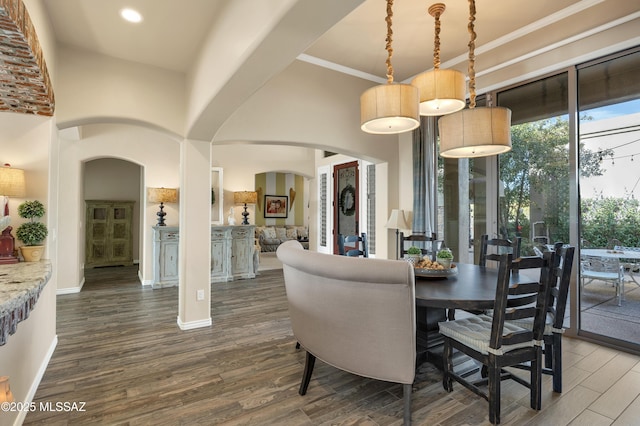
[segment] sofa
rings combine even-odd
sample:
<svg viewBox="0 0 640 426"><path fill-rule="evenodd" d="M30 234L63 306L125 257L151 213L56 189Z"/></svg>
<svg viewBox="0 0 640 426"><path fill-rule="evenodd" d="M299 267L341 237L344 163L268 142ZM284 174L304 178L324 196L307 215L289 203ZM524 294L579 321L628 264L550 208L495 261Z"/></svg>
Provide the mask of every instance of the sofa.
<svg viewBox="0 0 640 426"><path fill-rule="evenodd" d="M305 249L309 249L308 236L308 230L306 226L294 225L283 225L281 226L257 226L255 229L256 236L262 252L275 252L281 243L291 240L299 240Z"/></svg>
<svg viewBox="0 0 640 426"><path fill-rule="evenodd" d="M305 367L298 394L304 395L309 385L316 358L339 369L368 378L403 384L404 402L404 425L410 424L412 386L415 376L416 352L416 316L414 270L408 262L392 260L337 256L306 250L296 241L288 241L278 246L277 255L282 264L292 332L299 345L307 352Z"/></svg>

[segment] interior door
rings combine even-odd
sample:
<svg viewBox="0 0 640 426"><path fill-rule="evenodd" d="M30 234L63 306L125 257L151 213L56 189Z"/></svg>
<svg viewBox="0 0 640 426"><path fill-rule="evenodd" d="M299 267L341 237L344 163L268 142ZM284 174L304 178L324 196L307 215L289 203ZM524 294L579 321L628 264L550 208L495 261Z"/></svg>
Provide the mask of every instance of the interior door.
<svg viewBox="0 0 640 426"><path fill-rule="evenodd" d="M359 234L359 170L357 161L341 164L334 166L334 236L333 240L334 254L338 253L337 240L338 234L349 235L355 235Z"/></svg>

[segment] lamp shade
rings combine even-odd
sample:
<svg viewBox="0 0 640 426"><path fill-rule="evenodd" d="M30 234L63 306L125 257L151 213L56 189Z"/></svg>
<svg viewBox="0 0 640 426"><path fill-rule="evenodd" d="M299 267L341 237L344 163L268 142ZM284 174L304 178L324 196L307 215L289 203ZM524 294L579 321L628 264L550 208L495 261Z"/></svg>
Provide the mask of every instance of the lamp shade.
<svg viewBox="0 0 640 426"><path fill-rule="evenodd" d="M378 134L392 134L401 133L415 129L420 125L418 110L419 96L418 89L413 85L394 83L388 83L381 85L375 86L365 91L360 97L361 109L361 129L367 133Z"/></svg>
<svg viewBox="0 0 640 426"><path fill-rule="evenodd" d="M405 215L403 210L393 209L389 218L385 226L386 228L395 229L407 229L411 228L406 224Z"/></svg>
<svg viewBox="0 0 640 426"><path fill-rule="evenodd" d="M12 168L7 164L0 168L0 196L17 197L24 197L26 194L25 179L24 170L20 169Z"/></svg>
<svg viewBox="0 0 640 426"><path fill-rule="evenodd" d="M437 116L449 114L460 110L464 108L466 104L466 77L462 72L451 69L436 69L419 74L411 82L412 85L418 88L420 97L419 100L419 114L423 116Z"/></svg>
<svg viewBox="0 0 640 426"><path fill-rule="evenodd" d="M10 389L9 381L9 377L7 376L4 376L0 377L0 402L4 403L5 402L13 402L14 400L12 393Z"/></svg>
<svg viewBox="0 0 640 426"><path fill-rule="evenodd" d="M178 196L178 192L176 188L148 188L147 196L149 202L158 203L176 203Z"/></svg>
<svg viewBox="0 0 640 426"><path fill-rule="evenodd" d="M241 204L256 204L257 202L257 192L249 191L237 191L239 192L234 192L234 203Z"/></svg>
<svg viewBox="0 0 640 426"><path fill-rule="evenodd" d="M438 120L440 140L440 156L447 158L463 158L484 157L504 153L511 150L511 110L501 107L479 107L460 111L442 117Z"/></svg>

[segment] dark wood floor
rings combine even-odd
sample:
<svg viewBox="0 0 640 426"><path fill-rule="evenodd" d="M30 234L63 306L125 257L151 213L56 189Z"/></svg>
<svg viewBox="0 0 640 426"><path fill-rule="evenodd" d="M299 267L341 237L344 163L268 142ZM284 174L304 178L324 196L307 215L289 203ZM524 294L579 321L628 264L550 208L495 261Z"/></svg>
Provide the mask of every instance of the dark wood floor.
<svg viewBox="0 0 640 426"><path fill-rule="evenodd" d="M24 424L64 425L68 424L153 425L400 425L402 416L401 386L362 378L317 363L307 396L297 394L305 353L296 350L289 323L281 270L263 271L257 279L212 285L212 327L182 332L176 325L178 294L175 288L155 290L139 286L136 268L103 268L87 272L87 282L80 294L58 296L58 345L35 397L35 402L86 402L85 412L33 412L28 414ZM565 393L552 394L549 376L544 381L543 411L537 412L529 409L527 390L511 381L503 384L502 422L507 425L636 425L640 416L640 365L637 357L574 339L564 339ZM453 393L443 392L440 373L428 363L420 368L414 387L412 416L415 425L487 425L487 403L457 384Z"/></svg>

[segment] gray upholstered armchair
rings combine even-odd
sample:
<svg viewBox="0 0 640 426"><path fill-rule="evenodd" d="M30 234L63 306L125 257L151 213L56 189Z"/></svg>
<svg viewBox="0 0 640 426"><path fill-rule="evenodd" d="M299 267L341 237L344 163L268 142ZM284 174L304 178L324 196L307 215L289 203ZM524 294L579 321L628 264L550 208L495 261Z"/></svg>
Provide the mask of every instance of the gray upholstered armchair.
<svg viewBox="0 0 640 426"><path fill-rule="evenodd" d="M304 396L308 387L316 358L340 369L365 377L403 384L404 398L404 424L410 424L412 384L415 376L416 344L415 294L414 271L408 262L327 255L306 250L296 241L288 241L278 247L277 256L282 261L291 322L294 336L307 352L305 369L299 393Z"/></svg>

